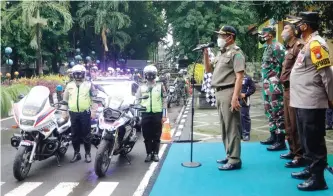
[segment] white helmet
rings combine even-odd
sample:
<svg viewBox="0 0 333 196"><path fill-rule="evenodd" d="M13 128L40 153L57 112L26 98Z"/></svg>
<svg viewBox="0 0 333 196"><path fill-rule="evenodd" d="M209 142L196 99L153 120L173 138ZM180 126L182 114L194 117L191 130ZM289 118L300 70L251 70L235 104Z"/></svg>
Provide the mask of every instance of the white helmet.
<svg viewBox="0 0 333 196"><path fill-rule="evenodd" d="M143 71L144 73L145 78L150 81L155 79L157 74L157 69L156 67L152 65L149 65L145 67Z"/></svg>
<svg viewBox="0 0 333 196"><path fill-rule="evenodd" d="M127 72L130 72L130 69L127 69Z"/></svg>
<svg viewBox="0 0 333 196"><path fill-rule="evenodd" d="M113 72L115 70L111 67L108 67L108 71Z"/></svg>
<svg viewBox="0 0 333 196"><path fill-rule="evenodd" d="M80 80L85 78L86 70L86 68L82 65L75 65L72 69L72 73L75 80Z"/></svg>
<svg viewBox="0 0 333 196"><path fill-rule="evenodd" d="M116 68L116 71L120 71L120 68Z"/></svg>
<svg viewBox="0 0 333 196"><path fill-rule="evenodd" d="M93 70L97 71L98 69L98 67L97 66L93 66L92 69Z"/></svg>

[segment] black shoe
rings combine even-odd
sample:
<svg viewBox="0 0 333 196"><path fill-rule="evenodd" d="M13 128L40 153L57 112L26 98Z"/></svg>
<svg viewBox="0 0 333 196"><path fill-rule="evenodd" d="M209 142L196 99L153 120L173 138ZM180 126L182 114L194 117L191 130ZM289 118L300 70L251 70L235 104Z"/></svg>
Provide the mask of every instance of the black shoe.
<svg viewBox="0 0 333 196"><path fill-rule="evenodd" d="M302 159L296 159L286 163L285 166L287 168L294 168L305 167L307 165L305 161L303 160L305 159L300 158Z"/></svg>
<svg viewBox="0 0 333 196"><path fill-rule="evenodd" d="M152 154L147 154L146 158L144 162L148 162L152 161Z"/></svg>
<svg viewBox="0 0 333 196"><path fill-rule="evenodd" d="M226 158L222 160L219 160L215 161L219 164L226 164L228 161L228 159Z"/></svg>
<svg viewBox="0 0 333 196"><path fill-rule="evenodd" d="M224 170L222 171L229 170L234 170L241 169L242 164L240 161L239 163L233 164L227 163L217 168L220 170Z"/></svg>
<svg viewBox="0 0 333 196"><path fill-rule="evenodd" d="M286 153L288 154L281 154L280 157L282 159L294 160L292 159L296 156L290 152Z"/></svg>
<svg viewBox="0 0 333 196"><path fill-rule="evenodd" d="M157 153L154 153L152 156L152 160L155 162L159 162L159 157Z"/></svg>
<svg viewBox="0 0 333 196"><path fill-rule="evenodd" d="M266 145L271 145L275 143L276 139L276 134L273 132L269 133L271 134L269 138L263 141L260 141L261 144Z"/></svg>
<svg viewBox="0 0 333 196"><path fill-rule="evenodd" d="M311 176L311 174L308 167L305 168L305 169L299 172L292 172L291 174L292 178L306 180L310 178Z"/></svg>
<svg viewBox="0 0 333 196"><path fill-rule="evenodd" d="M90 163L91 161L91 155L92 154L89 153L85 154L85 161L86 163Z"/></svg>
<svg viewBox="0 0 333 196"><path fill-rule="evenodd" d="M71 161L70 159L70 163L73 163L78 161L81 160L81 156L80 153L74 153L74 155L72 159Z"/></svg>
<svg viewBox="0 0 333 196"><path fill-rule="evenodd" d="M317 176L319 175L312 175L309 179L302 183L297 186L298 189L302 191L309 191L324 190L328 189L326 182L323 175Z"/></svg>
<svg viewBox="0 0 333 196"><path fill-rule="evenodd" d="M268 147L267 148L268 151L277 151L286 150L287 148L285 142L285 135L281 133L279 134L277 134L276 138L277 136L277 138L276 142L272 145Z"/></svg>
<svg viewBox="0 0 333 196"><path fill-rule="evenodd" d="M250 136L247 135L243 137L243 141L250 141Z"/></svg>

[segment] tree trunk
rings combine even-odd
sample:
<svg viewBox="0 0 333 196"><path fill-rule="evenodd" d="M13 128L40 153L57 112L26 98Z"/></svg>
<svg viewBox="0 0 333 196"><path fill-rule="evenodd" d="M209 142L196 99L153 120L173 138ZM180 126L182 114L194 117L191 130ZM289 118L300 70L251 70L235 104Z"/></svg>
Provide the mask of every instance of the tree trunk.
<svg viewBox="0 0 333 196"><path fill-rule="evenodd" d="M37 23L36 26L37 43L37 49L36 53L37 59L36 67L37 69L36 71L38 75L42 75L43 73L42 61L42 57L41 40L41 33L40 24Z"/></svg>

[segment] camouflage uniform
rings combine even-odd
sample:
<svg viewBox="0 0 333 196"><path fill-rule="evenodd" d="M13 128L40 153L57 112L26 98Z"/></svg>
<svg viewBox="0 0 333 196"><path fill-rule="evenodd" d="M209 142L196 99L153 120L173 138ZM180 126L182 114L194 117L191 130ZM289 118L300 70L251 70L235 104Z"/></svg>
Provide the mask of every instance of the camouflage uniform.
<svg viewBox="0 0 333 196"><path fill-rule="evenodd" d="M262 66L263 90L263 94L265 113L269 120L269 124L270 132L281 133L285 133L284 117L283 116L284 112L283 105L283 88L279 78L281 74L282 68L282 63L284 60L285 53L285 49L283 45L278 42L274 40L272 44L266 46L263 56L262 61Z"/></svg>

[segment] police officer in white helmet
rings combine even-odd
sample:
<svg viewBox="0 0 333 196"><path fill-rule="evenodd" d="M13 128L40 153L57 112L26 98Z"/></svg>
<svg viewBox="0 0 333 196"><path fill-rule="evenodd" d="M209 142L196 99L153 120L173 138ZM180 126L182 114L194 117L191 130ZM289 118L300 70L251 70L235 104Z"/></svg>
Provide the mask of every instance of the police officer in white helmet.
<svg viewBox="0 0 333 196"><path fill-rule="evenodd" d="M167 114L165 96L166 98L166 92L164 86L160 83L156 82L157 71L156 67L152 65L149 65L144 68L144 75L146 82L141 85L137 92L136 97L138 98L148 96L148 99L138 99L141 105L146 107L148 109L144 112L142 112L142 131L144 139L147 155L145 161L146 162L154 161L158 163L159 159L158 155L160 144L160 139L162 131L162 123L166 121Z"/></svg>
<svg viewBox="0 0 333 196"><path fill-rule="evenodd" d="M64 101L68 103L69 112L71 119L71 126L72 142L74 150L74 156L70 162L72 163L77 161L81 159L80 150L80 140L82 139L84 143L85 153L85 162L91 162L91 152L90 154L91 146L91 135L90 131L91 123L90 119L91 115L90 109L91 103L91 98L96 95L95 89L91 82L85 80L86 68L82 65L76 65L71 69L73 76L74 80L67 84L64 94Z"/></svg>

